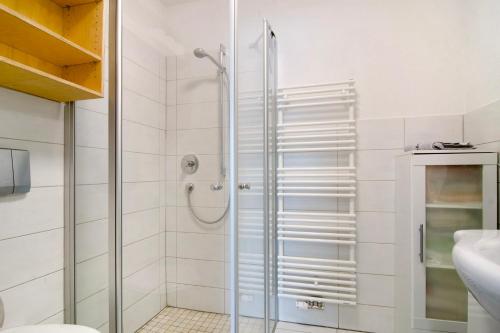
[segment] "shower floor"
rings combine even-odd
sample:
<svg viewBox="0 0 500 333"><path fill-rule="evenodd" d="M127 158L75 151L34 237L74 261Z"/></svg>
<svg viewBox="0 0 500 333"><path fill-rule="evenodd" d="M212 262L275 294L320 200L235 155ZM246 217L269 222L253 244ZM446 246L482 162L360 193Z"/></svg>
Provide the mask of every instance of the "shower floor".
<svg viewBox="0 0 500 333"><path fill-rule="evenodd" d="M172 307L168 307L163 310L140 329L136 333L175 333L179 332L186 333L223 333L230 332L230 317L227 315L184 309ZM263 325L262 320L247 318L240 318L240 333L257 333L262 332Z"/></svg>

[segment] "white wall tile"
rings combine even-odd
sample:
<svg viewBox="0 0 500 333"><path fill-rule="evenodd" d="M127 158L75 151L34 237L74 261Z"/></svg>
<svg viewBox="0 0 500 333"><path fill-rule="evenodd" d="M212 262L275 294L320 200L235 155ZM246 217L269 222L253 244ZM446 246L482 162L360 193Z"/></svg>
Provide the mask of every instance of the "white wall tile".
<svg viewBox="0 0 500 333"><path fill-rule="evenodd" d="M107 253L77 264L75 270L77 283L76 284L76 298L77 302L81 301L86 298L108 287L108 280L109 258Z"/></svg>
<svg viewBox="0 0 500 333"><path fill-rule="evenodd" d="M405 145L414 145L418 143L425 143L438 141L449 142L459 142L463 141L463 115L445 115L443 116L435 116L419 117L405 118Z"/></svg>
<svg viewBox="0 0 500 333"><path fill-rule="evenodd" d="M371 149L400 149L404 147L404 120L401 118L386 118L384 119L361 119L357 121L358 141L358 149L362 150Z"/></svg>
<svg viewBox="0 0 500 333"><path fill-rule="evenodd" d="M78 263L103 254L108 251L108 219L100 220L78 224L75 229L75 244L76 260Z"/></svg>
<svg viewBox="0 0 500 333"><path fill-rule="evenodd" d="M153 74L148 71L142 67L131 61L125 58L123 62L123 87L138 93L156 102L160 102L160 80L159 76Z"/></svg>
<svg viewBox="0 0 500 333"><path fill-rule="evenodd" d="M224 263L220 262L203 260L196 260L179 258L177 261L177 283L209 287L224 288Z"/></svg>
<svg viewBox="0 0 500 333"><path fill-rule="evenodd" d="M177 131L177 154L182 155L194 153L199 154L218 154L218 144L219 130L214 128L210 129L204 129L182 130Z"/></svg>
<svg viewBox="0 0 500 333"><path fill-rule="evenodd" d="M177 229L177 207L165 207L166 223L166 231L176 231Z"/></svg>
<svg viewBox="0 0 500 333"><path fill-rule="evenodd" d="M108 116L105 114L87 110L86 109L78 108L75 113L76 120L75 121L75 134L76 138L75 143L79 146L101 148L105 149L108 148Z"/></svg>
<svg viewBox="0 0 500 333"><path fill-rule="evenodd" d="M176 155L177 153L177 132L175 131L167 131L166 134L166 154L169 155Z"/></svg>
<svg viewBox="0 0 500 333"><path fill-rule="evenodd" d="M176 307L177 305L177 285L174 283L167 283L167 305Z"/></svg>
<svg viewBox="0 0 500 333"><path fill-rule="evenodd" d="M218 110L219 106L218 102L207 102L203 103L196 103L179 105L177 108L177 129L187 129L210 128L219 127L219 115Z"/></svg>
<svg viewBox="0 0 500 333"><path fill-rule="evenodd" d="M177 107L175 106L168 106L166 109L166 130L171 130L175 131L177 128Z"/></svg>
<svg viewBox="0 0 500 333"><path fill-rule="evenodd" d="M3 328L9 328L38 323L62 311L64 307L63 283L64 283L63 271L60 270L56 272L4 291L0 292L0 296L4 304L5 320Z"/></svg>
<svg viewBox="0 0 500 333"><path fill-rule="evenodd" d="M159 287L159 261L155 261L155 262L147 266L135 273L123 279L123 304L124 308L128 308L142 299Z"/></svg>
<svg viewBox="0 0 500 333"><path fill-rule="evenodd" d="M57 228L62 228L64 225L64 191L63 187L46 187L44 188L32 188L30 192L24 195L4 196L0 198L0 210L1 214L0 233L0 240Z"/></svg>
<svg viewBox="0 0 500 333"><path fill-rule="evenodd" d="M123 89L123 119L157 128L161 128L162 127L160 115L162 106L158 101L154 101L131 90L127 89Z"/></svg>
<svg viewBox="0 0 500 333"><path fill-rule="evenodd" d="M155 128L128 121L123 121L123 150L130 152L136 152L154 154L160 154L160 130Z"/></svg>
<svg viewBox="0 0 500 333"><path fill-rule="evenodd" d="M197 78L178 80L177 83L177 104L199 103L204 102L210 102L217 101L218 91L218 80L213 77L206 77L202 78Z"/></svg>
<svg viewBox="0 0 500 333"><path fill-rule="evenodd" d="M124 246L123 251L123 277L125 278L137 272L141 269L159 260L158 250L159 248L159 236L157 235L152 237Z"/></svg>
<svg viewBox="0 0 500 333"><path fill-rule="evenodd" d="M107 218L108 210L108 184L100 184L98 185L77 185L75 190L76 194L75 207L76 223L85 222Z"/></svg>
<svg viewBox="0 0 500 333"><path fill-rule="evenodd" d="M166 190L165 188L166 193L165 204L168 206L176 206L177 204L177 187L178 187L176 182L175 182L170 181L166 182Z"/></svg>
<svg viewBox="0 0 500 333"><path fill-rule="evenodd" d="M165 261L166 261L166 278L167 282L173 283L177 282L177 259L173 257L167 257Z"/></svg>
<svg viewBox="0 0 500 333"><path fill-rule="evenodd" d="M177 254L179 258L197 259L206 260L213 260L224 261L224 236L220 235L199 234L193 233L183 233L179 232L177 235Z"/></svg>
<svg viewBox="0 0 500 333"><path fill-rule="evenodd" d="M159 187L159 182L142 182L140 183L124 183L123 188L123 212L126 213L155 208L160 206Z"/></svg>
<svg viewBox="0 0 500 333"><path fill-rule="evenodd" d="M76 162L77 168L75 177L77 185L86 184L102 184L108 182L108 149L101 149L82 147L77 147L75 152L76 156Z"/></svg>
<svg viewBox="0 0 500 333"><path fill-rule="evenodd" d="M2 103L0 110L0 129L1 137L8 138L34 141L64 144L64 115L61 104L25 94L2 88L0 88L0 99Z"/></svg>
<svg viewBox="0 0 500 333"><path fill-rule="evenodd" d="M123 56L128 59L147 70L153 74L160 75L160 61L161 57L159 53L152 46L148 44L146 40L141 37L139 37L132 31L126 28L123 31Z"/></svg>
<svg viewBox="0 0 500 333"><path fill-rule="evenodd" d="M154 235L159 233L160 229L160 207L152 209L125 214L123 216L123 244L126 245Z"/></svg>
<svg viewBox="0 0 500 333"><path fill-rule="evenodd" d="M357 180L395 180L395 158L404 152L401 150L359 150L356 155L357 159Z"/></svg>
<svg viewBox="0 0 500 333"><path fill-rule="evenodd" d="M177 284L177 307L186 308L202 311L220 313L224 313L224 289L222 289L203 287Z"/></svg>
<svg viewBox="0 0 500 333"><path fill-rule="evenodd" d="M500 135L498 129L498 125L500 121L500 101L497 101L479 109L469 112L464 115L464 131L465 141L469 141L474 144L478 144L497 141L500 140Z"/></svg>
<svg viewBox="0 0 500 333"><path fill-rule="evenodd" d="M357 212L357 239L359 242L378 243L395 243L395 213L377 212Z"/></svg>
<svg viewBox="0 0 500 333"><path fill-rule="evenodd" d="M358 181L358 186L357 209L361 211L391 212L395 212L395 185L394 181Z"/></svg>
<svg viewBox="0 0 500 333"><path fill-rule="evenodd" d="M166 232L166 245L165 243L166 249L166 256L171 257L176 257L177 255L177 233L175 232Z"/></svg>
<svg viewBox="0 0 500 333"><path fill-rule="evenodd" d="M352 330L358 330L379 333L394 333L394 312L393 308L364 305L359 304L356 306L339 306L339 327Z"/></svg>
<svg viewBox="0 0 500 333"><path fill-rule="evenodd" d="M63 268L64 233L63 229L55 229L57 230L48 231L0 241L0 272L0 290L5 290L21 283L27 282L41 276L54 272Z"/></svg>
<svg viewBox="0 0 500 333"><path fill-rule="evenodd" d="M154 182L159 183L160 178L160 155L155 155L139 153L125 152L123 155L123 182ZM159 184L158 185L157 184L159 190Z"/></svg>
<svg viewBox="0 0 500 333"><path fill-rule="evenodd" d="M44 325L51 324L64 324L64 311L62 311L40 322L40 324Z"/></svg>
<svg viewBox="0 0 500 333"><path fill-rule="evenodd" d="M90 327L97 328L103 325L108 322L109 314L109 291L105 289L77 303L76 312L78 320L78 324Z"/></svg>
<svg viewBox="0 0 500 333"><path fill-rule="evenodd" d="M367 274L357 274L358 290L358 303L366 305L373 305L390 307L394 307L394 277L390 276Z"/></svg>
<svg viewBox="0 0 500 333"><path fill-rule="evenodd" d="M166 90L164 93L166 96L166 100L164 104L168 106L174 106L177 104L178 100L177 95L178 97L177 81L167 81L164 86Z"/></svg>
<svg viewBox="0 0 500 333"><path fill-rule="evenodd" d="M166 77L168 81L176 80L177 78L177 57L175 56L167 56L166 58L165 56L166 73Z"/></svg>
<svg viewBox="0 0 500 333"><path fill-rule="evenodd" d="M375 274L390 275L394 275L394 245L390 244L362 243L357 243L358 271L360 273Z"/></svg>
<svg viewBox="0 0 500 333"><path fill-rule="evenodd" d="M124 333L132 333L139 329L141 326L157 314L160 310L160 302L161 304L159 289L157 289L124 311L123 316L123 329Z"/></svg>

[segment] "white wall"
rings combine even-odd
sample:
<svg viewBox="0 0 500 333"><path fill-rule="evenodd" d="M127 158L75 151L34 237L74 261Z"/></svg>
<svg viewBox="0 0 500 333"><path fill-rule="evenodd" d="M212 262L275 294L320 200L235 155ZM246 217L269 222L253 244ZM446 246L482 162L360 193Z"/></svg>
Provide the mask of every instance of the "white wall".
<svg viewBox="0 0 500 333"><path fill-rule="evenodd" d="M64 116L60 104L24 94L0 88L0 147L30 150L32 190L26 194L0 197L0 296L5 306L5 327L9 327L46 322L63 323L63 297L64 205Z"/></svg>
<svg viewBox="0 0 500 333"><path fill-rule="evenodd" d="M467 112L464 117L464 128L465 140L470 141L481 149L488 151L500 152L500 49L500 41L494 37L498 32L498 18L500 14L500 2L491 0L483 0L479 1L466 1L469 15L467 22L468 29L467 40L469 47L468 57L469 81L467 92Z"/></svg>

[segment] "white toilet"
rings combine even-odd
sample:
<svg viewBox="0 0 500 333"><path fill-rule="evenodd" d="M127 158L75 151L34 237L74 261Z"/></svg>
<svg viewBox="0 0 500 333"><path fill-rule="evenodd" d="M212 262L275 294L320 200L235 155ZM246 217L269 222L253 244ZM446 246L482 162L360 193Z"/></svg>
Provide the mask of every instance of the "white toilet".
<svg viewBox="0 0 500 333"><path fill-rule="evenodd" d="M99 333L99 332L91 328L86 327L82 326L72 325L34 325L32 326L24 326L2 330L0 329L1 333Z"/></svg>

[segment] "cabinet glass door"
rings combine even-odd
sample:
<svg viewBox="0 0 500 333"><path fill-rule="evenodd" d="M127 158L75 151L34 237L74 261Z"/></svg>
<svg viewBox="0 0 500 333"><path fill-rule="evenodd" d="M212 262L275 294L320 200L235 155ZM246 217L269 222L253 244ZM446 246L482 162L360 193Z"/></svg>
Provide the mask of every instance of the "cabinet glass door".
<svg viewBox="0 0 500 333"><path fill-rule="evenodd" d="M435 165L426 167L426 222L425 253L426 275L426 317L432 319L458 321L467 321L467 291L454 268L452 261L452 249L454 244L453 235L455 231L467 229L483 229L483 208L482 165L452 166Z"/></svg>

